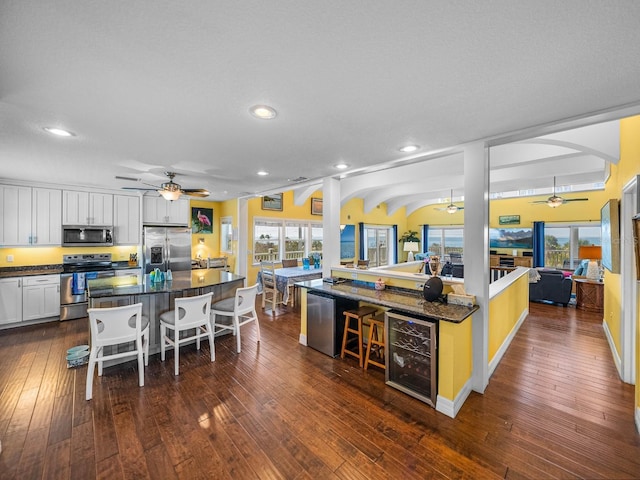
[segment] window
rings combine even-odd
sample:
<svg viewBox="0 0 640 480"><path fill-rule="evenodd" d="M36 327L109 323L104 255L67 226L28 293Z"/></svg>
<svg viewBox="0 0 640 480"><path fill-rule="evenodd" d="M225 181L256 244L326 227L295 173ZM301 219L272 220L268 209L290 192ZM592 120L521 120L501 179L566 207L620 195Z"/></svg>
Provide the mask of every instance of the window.
<svg viewBox="0 0 640 480"><path fill-rule="evenodd" d="M446 259L445 256L454 253L462 254L464 245L464 232L463 228L447 227L433 227L429 226L427 242L427 251Z"/></svg>
<svg viewBox="0 0 640 480"><path fill-rule="evenodd" d="M601 232L599 224L591 223L587 225L575 225L545 224L545 267L562 268L571 270L576 269L580 262L578 255L578 250L581 245L601 245Z"/></svg>
<svg viewBox="0 0 640 480"><path fill-rule="evenodd" d="M369 267L382 266L390 264L390 255L393 254L388 247L389 243L389 238L392 238L392 231L390 227L374 226L365 226L365 240L367 248L366 248L364 253L365 257L364 260L369 260Z"/></svg>
<svg viewBox="0 0 640 480"><path fill-rule="evenodd" d="M307 257L312 252L322 253L323 237L322 224L298 220L280 220L260 218L254 218L254 264L263 261L279 261L283 259L297 259Z"/></svg>
<svg viewBox="0 0 640 480"><path fill-rule="evenodd" d="M232 221L232 217L222 217L220 220L220 224L221 240L220 251L228 253L232 253L232 242L233 236Z"/></svg>

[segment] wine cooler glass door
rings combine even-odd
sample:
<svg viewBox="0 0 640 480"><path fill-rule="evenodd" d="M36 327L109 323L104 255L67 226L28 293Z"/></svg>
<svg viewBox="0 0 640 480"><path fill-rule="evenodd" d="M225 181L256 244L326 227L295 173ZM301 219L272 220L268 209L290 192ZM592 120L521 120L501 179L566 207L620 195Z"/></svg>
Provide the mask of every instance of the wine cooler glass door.
<svg viewBox="0 0 640 480"><path fill-rule="evenodd" d="M435 407L437 391L436 378L436 323L426 321L391 311L386 314L388 338L387 343L387 356L386 383Z"/></svg>

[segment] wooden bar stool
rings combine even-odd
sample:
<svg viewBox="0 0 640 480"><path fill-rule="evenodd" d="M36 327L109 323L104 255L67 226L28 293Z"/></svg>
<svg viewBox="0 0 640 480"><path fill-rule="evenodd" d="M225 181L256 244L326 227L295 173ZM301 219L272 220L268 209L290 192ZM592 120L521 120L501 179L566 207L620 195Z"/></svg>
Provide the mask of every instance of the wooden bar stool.
<svg viewBox="0 0 640 480"><path fill-rule="evenodd" d="M369 329L368 340L364 365L364 369L367 370L369 364L377 366L385 370L384 357L385 339L384 320L382 320L373 318L369 320ZM372 350L382 361L371 360L371 354Z"/></svg>
<svg viewBox="0 0 640 480"><path fill-rule="evenodd" d="M353 310L344 311L345 319L345 325L341 353L341 358L344 359L346 354L353 356L359 360L359 366L363 368L363 342L362 331L363 319L366 317L375 315L378 311L375 307L368 306L364 306ZM347 345L357 340L357 352L348 349ZM356 335L350 339L348 337L350 332ZM355 320L356 325L352 328L351 324L352 320Z"/></svg>

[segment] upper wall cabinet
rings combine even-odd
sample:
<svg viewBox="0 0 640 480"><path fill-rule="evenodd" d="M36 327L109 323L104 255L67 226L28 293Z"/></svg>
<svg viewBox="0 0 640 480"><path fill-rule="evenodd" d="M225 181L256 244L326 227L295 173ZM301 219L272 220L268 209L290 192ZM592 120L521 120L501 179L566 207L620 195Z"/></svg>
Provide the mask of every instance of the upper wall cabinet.
<svg viewBox="0 0 640 480"><path fill-rule="evenodd" d="M114 245L136 245L140 244L141 229L140 218L140 198L136 196L118 195L114 195Z"/></svg>
<svg viewBox="0 0 640 480"><path fill-rule="evenodd" d="M63 190L63 204L62 225L98 225L109 226L113 225L113 194L94 193L78 191Z"/></svg>
<svg viewBox="0 0 640 480"><path fill-rule="evenodd" d="M52 245L61 245L61 226L60 222L62 209L62 191L54 189L24 187L22 186L0 185L0 242L1 246Z"/></svg>
<svg viewBox="0 0 640 480"><path fill-rule="evenodd" d="M143 223L153 225L162 225L164 224L185 226L189 224L189 208L190 204L188 199L181 199L173 201L166 200L162 197L148 196L143 196Z"/></svg>

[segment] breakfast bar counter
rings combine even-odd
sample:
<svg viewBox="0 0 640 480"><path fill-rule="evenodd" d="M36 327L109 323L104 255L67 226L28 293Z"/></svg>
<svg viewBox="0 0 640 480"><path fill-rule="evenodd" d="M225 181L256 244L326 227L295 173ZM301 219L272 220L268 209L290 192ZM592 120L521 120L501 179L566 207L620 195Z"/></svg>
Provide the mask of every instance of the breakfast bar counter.
<svg viewBox="0 0 640 480"><path fill-rule="evenodd" d="M331 284L319 279L297 283L297 285L312 291L321 292L328 295L361 301L386 307L409 314L422 316L437 320L459 323L463 321L478 310L478 306L469 307L461 305L455 305L438 302L427 302L418 291L409 291L401 289L389 288L382 290L378 290L350 281L338 284Z"/></svg>
<svg viewBox="0 0 640 480"><path fill-rule="evenodd" d="M150 353L158 353L160 348L160 334L159 315L174 308L176 298L194 296L213 292L212 303L234 296L236 289L244 286L245 277L217 269L205 269L192 271L174 272L171 281L154 282L147 273L139 283L136 277L112 277L87 281L87 291L89 302L89 308L105 308L142 303L142 314L150 320Z"/></svg>

